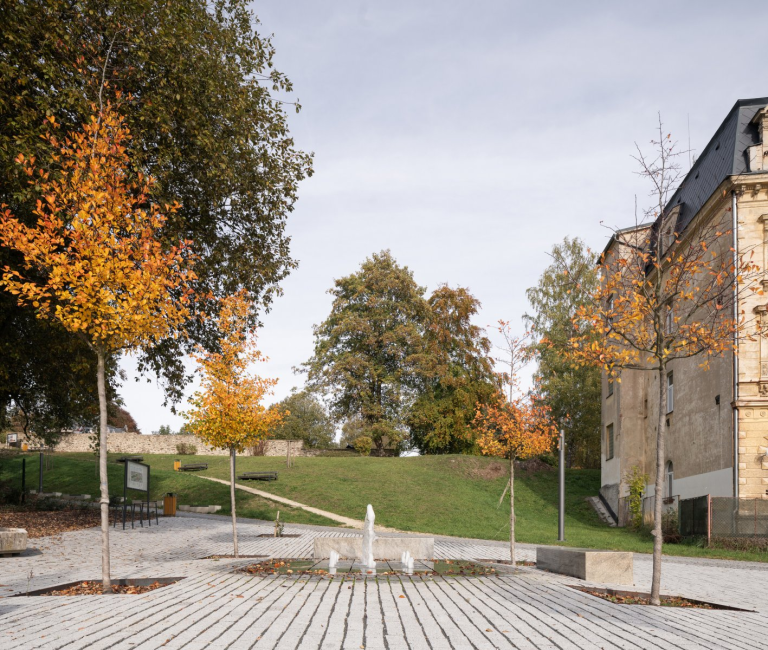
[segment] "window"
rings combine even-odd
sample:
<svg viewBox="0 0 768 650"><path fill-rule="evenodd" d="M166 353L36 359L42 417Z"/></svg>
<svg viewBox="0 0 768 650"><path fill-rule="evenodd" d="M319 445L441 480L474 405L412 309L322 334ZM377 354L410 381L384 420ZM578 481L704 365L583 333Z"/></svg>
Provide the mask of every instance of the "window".
<svg viewBox="0 0 768 650"><path fill-rule="evenodd" d="M608 323L612 324L614 319L614 296L612 295L608 297L607 304L606 303L607 319Z"/></svg>
<svg viewBox="0 0 768 650"><path fill-rule="evenodd" d="M609 375L607 378L607 397L613 396L614 392L614 383L615 381L613 377Z"/></svg>
<svg viewBox="0 0 768 650"><path fill-rule="evenodd" d="M673 372L669 372L667 375L667 414L672 413L674 409L674 391L673 376Z"/></svg>
<svg viewBox="0 0 768 650"><path fill-rule="evenodd" d="M666 310L664 330L666 335L670 335L672 333L674 326L674 314L673 310L671 306L667 306Z"/></svg>
<svg viewBox="0 0 768 650"><path fill-rule="evenodd" d="M614 456L614 424L609 424L606 428L606 460L611 460Z"/></svg>
<svg viewBox="0 0 768 650"><path fill-rule="evenodd" d="M668 461L666 465L665 488L665 497L670 497L674 496L674 478L673 465L672 461Z"/></svg>

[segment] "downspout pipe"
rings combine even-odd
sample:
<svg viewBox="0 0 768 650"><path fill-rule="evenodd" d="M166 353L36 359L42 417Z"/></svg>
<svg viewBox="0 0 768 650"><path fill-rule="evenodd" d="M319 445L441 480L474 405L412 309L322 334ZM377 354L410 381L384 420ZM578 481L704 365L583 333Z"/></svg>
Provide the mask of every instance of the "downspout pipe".
<svg viewBox="0 0 768 650"><path fill-rule="evenodd" d="M738 408L739 386L738 329L735 328L733 346L733 399L732 403L733 431L733 490L734 498L739 498L739 412ZM738 324L738 268L739 264L738 255L738 227L737 196L736 191L732 190L731 195L733 246L734 281L733 304L733 311L734 325Z"/></svg>

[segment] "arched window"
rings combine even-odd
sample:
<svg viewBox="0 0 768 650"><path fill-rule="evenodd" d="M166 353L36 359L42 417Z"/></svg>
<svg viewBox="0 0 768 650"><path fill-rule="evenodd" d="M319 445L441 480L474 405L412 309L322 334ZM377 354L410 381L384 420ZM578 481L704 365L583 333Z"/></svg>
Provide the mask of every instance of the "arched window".
<svg viewBox="0 0 768 650"><path fill-rule="evenodd" d="M665 495L666 497L670 497L674 496L674 478L673 465L672 461L668 461L666 466Z"/></svg>

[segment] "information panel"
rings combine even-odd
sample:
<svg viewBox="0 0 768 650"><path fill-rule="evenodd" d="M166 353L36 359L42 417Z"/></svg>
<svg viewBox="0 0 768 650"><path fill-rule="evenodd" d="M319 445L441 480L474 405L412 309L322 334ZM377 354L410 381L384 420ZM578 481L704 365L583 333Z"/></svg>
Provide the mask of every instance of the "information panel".
<svg viewBox="0 0 768 650"><path fill-rule="evenodd" d="M145 491L145 492L149 490L149 467L143 464L131 461L126 461L126 488L131 489Z"/></svg>

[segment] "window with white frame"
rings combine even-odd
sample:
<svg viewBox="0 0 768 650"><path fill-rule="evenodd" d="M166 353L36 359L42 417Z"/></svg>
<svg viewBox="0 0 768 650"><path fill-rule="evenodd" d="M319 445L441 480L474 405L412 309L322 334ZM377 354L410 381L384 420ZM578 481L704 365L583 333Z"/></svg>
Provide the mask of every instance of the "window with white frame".
<svg viewBox="0 0 768 650"><path fill-rule="evenodd" d="M674 408L674 381L673 372L670 371L667 375L667 405L666 410L667 414L673 412Z"/></svg>
<svg viewBox="0 0 768 650"><path fill-rule="evenodd" d="M606 439L605 444L606 460L611 460L614 456L614 426L612 423L606 426Z"/></svg>
<svg viewBox="0 0 768 650"><path fill-rule="evenodd" d="M665 497L674 497L674 477L673 464L671 460L666 463L665 490Z"/></svg>
<svg viewBox="0 0 768 650"><path fill-rule="evenodd" d="M670 335L673 331L674 327L674 312L672 306L668 305L666 308L665 317L665 321L664 330L666 335Z"/></svg>

